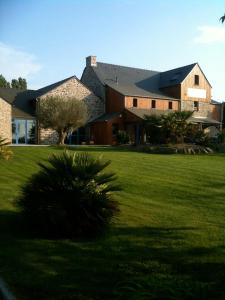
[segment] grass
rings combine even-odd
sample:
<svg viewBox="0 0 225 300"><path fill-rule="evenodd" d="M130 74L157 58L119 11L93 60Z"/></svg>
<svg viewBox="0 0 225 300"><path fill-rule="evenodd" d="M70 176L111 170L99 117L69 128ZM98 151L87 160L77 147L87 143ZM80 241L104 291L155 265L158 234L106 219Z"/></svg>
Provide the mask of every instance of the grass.
<svg viewBox="0 0 225 300"><path fill-rule="evenodd" d="M19 227L17 222L19 215L12 202L19 193L19 187L28 179L30 175L38 170L37 162L46 158L52 153L63 151L59 148L47 147L14 147L14 158L10 161L0 161L0 277L4 278L19 299L56 299L103 300L119 299L123 300L164 299L225 299L224 283L225 273L225 155L198 155L194 156L174 155L152 155L111 148L77 148L90 151L95 155L104 154L105 159L110 158L113 163L108 167L118 173L118 181L124 189L115 196L120 202L121 213L115 221L110 232L104 237L92 241L78 240L46 240L34 238Z"/></svg>

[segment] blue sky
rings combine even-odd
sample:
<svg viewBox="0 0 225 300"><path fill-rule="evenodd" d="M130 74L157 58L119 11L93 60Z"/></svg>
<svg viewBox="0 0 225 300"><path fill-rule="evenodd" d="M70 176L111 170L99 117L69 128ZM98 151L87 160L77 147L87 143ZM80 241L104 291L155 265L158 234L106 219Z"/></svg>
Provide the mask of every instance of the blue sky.
<svg viewBox="0 0 225 300"><path fill-rule="evenodd" d="M219 23L219 17L225 13L225 0L219 0L179 0L50 0L0 0L0 72L9 80L14 77L21 76L27 78L29 88L39 88L73 75L80 77L85 66L85 57L89 55L97 55L97 61L162 71L193 63L198 62L209 80L213 87L213 98L225 102L225 24Z"/></svg>

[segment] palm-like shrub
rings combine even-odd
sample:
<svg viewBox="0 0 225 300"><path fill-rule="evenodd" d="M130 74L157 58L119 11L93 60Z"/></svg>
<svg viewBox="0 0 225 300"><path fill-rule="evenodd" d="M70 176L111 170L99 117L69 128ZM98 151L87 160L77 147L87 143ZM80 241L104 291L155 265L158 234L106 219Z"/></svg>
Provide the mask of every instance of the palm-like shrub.
<svg viewBox="0 0 225 300"><path fill-rule="evenodd" d="M22 189L21 197L17 200L17 204L21 209L26 221L36 232L49 237L63 237L92 236L100 233L104 231L110 223L113 217L118 210L118 204L112 197L112 192L120 190L119 186L112 183L115 179L115 174L102 172L110 163L110 161L104 161L100 158L97 159L86 153L78 153L72 154L66 151L60 155L52 155L49 159L47 164L39 163L40 171L32 176Z"/></svg>
<svg viewBox="0 0 225 300"><path fill-rule="evenodd" d="M13 153L9 148L7 145L11 144L8 142L7 141L7 140L1 137L0 138L0 158L6 159L6 160L10 159Z"/></svg>

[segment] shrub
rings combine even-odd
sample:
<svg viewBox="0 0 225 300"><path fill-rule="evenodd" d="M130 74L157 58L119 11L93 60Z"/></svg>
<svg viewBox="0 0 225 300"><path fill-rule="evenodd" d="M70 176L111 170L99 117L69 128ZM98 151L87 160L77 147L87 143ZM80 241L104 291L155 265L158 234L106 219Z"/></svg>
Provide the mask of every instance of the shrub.
<svg viewBox="0 0 225 300"><path fill-rule="evenodd" d="M129 141L129 136L125 131L119 130L116 137L117 139L118 144L127 144Z"/></svg>
<svg viewBox="0 0 225 300"><path fill-rule="evenodd" d="M6 160L10 159L13 154L13 152L9 149L10 148L6 146L9 144L10 144L10 143L6 141L7 140L0 137L0 158L6 159Z"/></svg>
<svg viewBox="0 0 225 300"><path fill-rule="evenodd" d="M177 152L175 148L174 147L170 147L166 145L156 145L154 146L143 146L138 148L139 151L152 154L175 154Z"/></svg>
<svg viewBox="0 0 225 300"><path fill-rule="evenodd" d="M107 228L116 212L118 212L118 204L112 197L111 192L120 190L119 186L111 183L115 180L115 173L102 173L103 169L109 165L111 161L104 161L100 158L95 159L90 155L86 153L78 153L72 154L66 150L62 155L52 155L49 159L47 164L39 163L40 171L32 176L26 184L22 188L22 193L20 197L16 202L19 207L22 211L24 217L29 226L37 233L50 237L64 237L93 236L103 232Z"/></svg>

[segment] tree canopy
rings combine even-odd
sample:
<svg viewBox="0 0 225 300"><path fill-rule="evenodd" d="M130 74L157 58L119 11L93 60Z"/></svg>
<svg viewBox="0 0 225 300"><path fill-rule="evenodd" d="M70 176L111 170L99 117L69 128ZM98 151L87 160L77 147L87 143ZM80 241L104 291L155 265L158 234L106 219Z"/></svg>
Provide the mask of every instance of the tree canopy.
<svg viewBox="0 0 225 300"><path fill-rule="evenodd" d="M27 82L25 78L20 77L17 79L13 79L12 78L11 83L7 81L3 75L1 73L0 76L0 87L10 88L14 88L24 90L28 89L27 88Z"/></svg>
<svg viewBox="0 0 225 300"><path fill-rule="evenodd" d="M50 96L40 100L38 105L37 116L41 126L42 127L47 129L48 128L55 130L58 134L58 144L63 144L67 134L70 132L75 130L80 127L84 125L87 119L87 111L86 104L81 100L79 100L73 97L66 97Z"/></svg>

